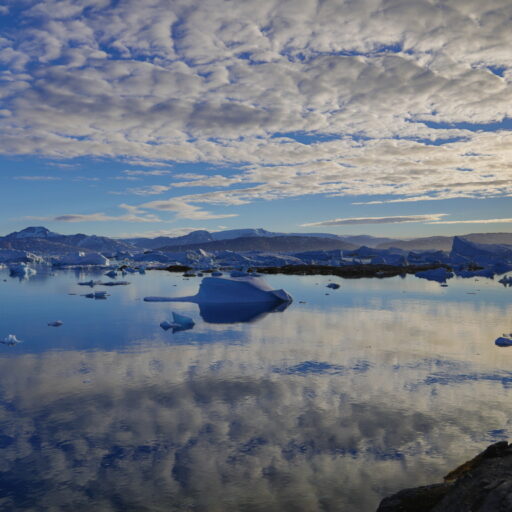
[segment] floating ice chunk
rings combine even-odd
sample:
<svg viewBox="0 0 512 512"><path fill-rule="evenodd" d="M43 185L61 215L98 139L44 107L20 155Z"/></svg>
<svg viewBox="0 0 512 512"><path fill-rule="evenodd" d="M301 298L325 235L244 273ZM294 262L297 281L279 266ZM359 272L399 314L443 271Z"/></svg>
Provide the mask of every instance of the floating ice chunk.
<svg viewBox="0 0 512 512"><path fill-rule="evenodd" d="M59 320L59 321L50 322L49 321L48 326L59 327L63 325L63 322Z"/></svg>
<svg viewBox="0 0 512 512"><path fill-rule="evenodd" d="M195 324L195 322L191 318L174 312L172 313L173 317L173 322L182 328L192 328Z"/></svg>
<svg viewBox="0 0 512 512"><path fill-rule="evenodd" d="M107 282L103 282L97 283L103 286L125 286L130 284L129 282L125 281L111 281Z"/></svg>
<svg viewBox="0 0 512 512"><path fill-rule="evenodd" d="M105 273L105 276L112 278L116 278L117 276L117 272L113 270L108 271L110 272Z"/></svg>
<svg viewBox="0 0 512 512"><path fill-rule="evenodd" d="M10 275L13 276L18 277L22 279L27 278L36 274L36 270L28 266L23 263L21 263L17 265L13 265L9 267Z"/></svg>
<svg viewBox="0 0 512 512"><path fill-rule="evenodd" d="M2 340L0 340L0 343L11 346L13 346L17 344L22 342L22 340L17 339L16 335L10 334Z"/></svg>
<svg viewBox="0 0 512 512"><path fill-rule="evenodd" d="M215 277L219 277L223 275L223 273L219 271L215 271L211 273L211 276Z"/></svg>
<svg viewBox="0 0 512 512"><path fill-rule="evenodd" d="M96 292L88 294L85 295L86 298L101 299L106 299L107 297L107 292L105 291L100 291Z"/></svg>
<svg viewBox="0 0 512 512"><path fill-rule="evenodd" d="M445 268L441 266L440 268L422 271L415 273L416 277L434 281L442 283L446 282L446 280L452 278L454 274Z"/></svg>
<svg viewBox="0 0 512 512"><path fill-rule="evenodd" d="M79 282L78 285L84 286L88 286L93 287L96 285L98 285L102 283L99 281L95 281L91 280L89 281L83 282Z"/></svg>
<svg viewBox="0 0 512 512"><path fill-rule="evenodd" d="M500 283L504 285L505 286L512 286L512 276L506 276L504 277L498 281Z"/></svg>
<svg viewBox="0 0 512 512"><path fill-rule="evenodd" d="M172 328L174 332L191 329L194 327L195 323L190 317L173 312L173 322L164 321L160 323L160 327L165 330L168 330Z"/></svg>
<svg viewBox="0 0 512 512"><path fill-rule="evenodd" d="M332 289L336 289L340 288L340 285L336 283L329 283L327 286L327 287Z"/></svg>
<svg viewBox="0 0 512 512"><path fill-rule="evenodd" d="M512 346L512 333L509 335L504 334L503 336L499 337L495 340L495 344L498 346L503 347L507 347Z"/></svg>
<svg viewBox="0 0 512 512"><path fill-rule="evenodd" d="M160 327L165 330L168 330L176 326L176 325L167 321L164 321L160 323Z"/></svg>

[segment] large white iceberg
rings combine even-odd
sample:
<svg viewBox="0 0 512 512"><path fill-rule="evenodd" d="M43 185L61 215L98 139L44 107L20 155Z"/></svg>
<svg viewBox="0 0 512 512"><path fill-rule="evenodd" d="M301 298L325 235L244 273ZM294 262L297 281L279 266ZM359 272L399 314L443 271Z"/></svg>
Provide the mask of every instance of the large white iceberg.
<svg viewBox="0 0 512 512"><path fill-rule="evenodd" d="M143 301L152 302L184 302L207 303L229 303L233 304L248 303L291 303L293 299L285 290L273 290L262 278L256 277L207 277L202 280L198 293L194 296L180 297L145 297Z"/></svg>
<svg viewBox="0 0 512 512"><path fill-rule="evenodd" d="M237 278L225 277L207 277L202 280L198 293L194 296L180 297L144 297L145 302L193 302L198 304L201 316L204 321L211 323L232 323L253 321L270 312L278 312L283 311L289 306L293 299L285 290L274 290L260 277L241 277Z"/></svg>

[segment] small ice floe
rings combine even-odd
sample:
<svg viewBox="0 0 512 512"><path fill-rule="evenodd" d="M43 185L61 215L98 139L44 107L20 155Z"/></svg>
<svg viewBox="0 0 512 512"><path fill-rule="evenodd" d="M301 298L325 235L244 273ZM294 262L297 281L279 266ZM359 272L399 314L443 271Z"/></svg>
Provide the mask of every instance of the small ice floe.
<svg viewBox="0 0 512 512"><path fill-rule="evenodd" d="M48 326L56 327L59 327L63 325L63 322L59 320L57 321L50 322L49 321Z"/></svg>
<svg viewBox="0 0 512 512"><path fill-rule="evenodd" d="M79 282L78 285L84 286L88 286L92 288L93 287L102 283L99 281L89 280L91 281Z"/></svg>
<svg viewBox="0 0 512 512"><path fill-rule="evenodd" d="M329 283L327 286L328 288L333 289L339 289L340 287L340 285L336 283Z"/></svg>
<svg viewBox="0 0 512 512"><path fill-rule="evenodd" d="M117 276L117 272L114 270L112 270L104 274L106 276L112 278L116 278Z"/></svg>
<svg viewBox="0 0 512 512"><path fill-rule="evenodd" d="M136 270L134 268L130 267L124 267L123 270L125 273L136 273Z"/></svg>
<svg viewBox="0 0 512 512"><path fill-rule="evenodd" d="M420 271L415 274L417 277L433 281L436 281L440 283L444 283L448 279L452 278L455 275L444 267L440 267L435 269Z"/></svg>
<svg viewBox="0 0 512 512"><path fill-rule="evenodd" d="M195 323L191 318L184 315L176 314L178 313L173 312L173 322L164 321L160 323L160 327L165 330L173 329L173 333L174 332L191 329L194 327Z"/></svg>
<svg viewBox="0 0 512 512"><path fill-rule="evenodd" d="M110 281L108 282L103 282L99 283L100 285L105 286L125 286L130 284L130 282L124 281Z"/></svg>
<svg viewBox="0 0 512 512"><path fill-rule="evenodd" d="M107 297L107 292L105 291L100 291L98 292L90 293L85 295L86 298L99 299L106 299Z"/></svg>
<svg viewBox="0 0 512 512"><path fill-rule="evenodd" d="M220 277L224 274L223 273L219 271L215 271L211 273L211 276L216 277Z"/></svg>
<svg viewBox="0 0 512 512"><path fill-rule="evenodd" d="M512 346L512 333L508 334L510 335L504 334L502 335L504 336L499 337L495 340L495 344L498 346L503 347L507 347Z"/></svg>
<svg viewBox="0 0 512 512"><path fill-rule="evenodd" d="M1 340L0 339L0 343L10 346L13 346L18 344L22 342L22 340L17 339L16 335L10 334L8 336Z"/></svg>
<svg viewBox="0 0 512 512"><path fill-rule="evenodd" d="M23 263L19 263L21 264L13 265L9 267L10 275L14 277L18 277L21 279L29 278L37 273L36 270L30 267Z"/></svg>
<svg viewBox="0 0 512 512"><path fill-rule="evenodd" d="M504 277L498 281L498 282L502 284L506 287L508 286L512 286L512 276L506 276Z"/></svg>
<svg viewBox="0 0 512 512"><path fill-rule="evenodd" d="M138 270L139 274L145 274L146 272L146 268L144 267L139 267Z"/></svg>

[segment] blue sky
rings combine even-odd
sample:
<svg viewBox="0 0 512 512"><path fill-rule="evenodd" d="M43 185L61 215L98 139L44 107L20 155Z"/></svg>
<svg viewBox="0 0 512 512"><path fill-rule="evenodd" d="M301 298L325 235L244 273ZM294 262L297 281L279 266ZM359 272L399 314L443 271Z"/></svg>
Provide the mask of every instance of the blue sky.
<svg viewBox="0 0 512 512"><path fill-rule="evenodd" d="M470 1L400 0L260 0L256 2L233 2L225 0L117 0L0 0L0 235L30 225L44 225L60 233L83 232L117 236L183 234L191 230L260 227L275 231L382 235L408 237L512 230L512 34L512 5L509 0Z"/></svg>

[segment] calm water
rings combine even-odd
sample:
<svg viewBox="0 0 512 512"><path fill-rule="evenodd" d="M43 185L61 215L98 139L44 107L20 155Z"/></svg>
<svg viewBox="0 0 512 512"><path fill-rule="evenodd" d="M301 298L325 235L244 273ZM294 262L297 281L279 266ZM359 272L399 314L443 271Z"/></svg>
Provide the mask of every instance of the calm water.
<svg viewBox="0 0 512 512"><path fill-rule="evenodd" d="M493 441L509 437L512 426L512 350L495 347L494 338L512 330L512 291L491 280L451 280L448 288L413 277L378 280L334 280L342 285L339 290L327 290L328 277L271 276L267 279L275 288L285 288L296 300L286 311L255 315L252 322L206 323L195 304L143 303L146 295L190 295L196 292L201 278L182 279L181 275L155 271L126 277L132 284L108 289L108 300L92 300L81 296L91 290L76 283L99 275L60 271L53 275L38 274L27 281L16 280L4 272L0 274L0 339L12 332L24 342L15 346L0 345L0 510L67 511L309 511L374 511L381 497L405 487L431 483ZM192 330L174 333L160 329L160 321L171 320L171 311L191 315L197 324ZM57 319L65 323L57 329L46 324Z"/></svg>

